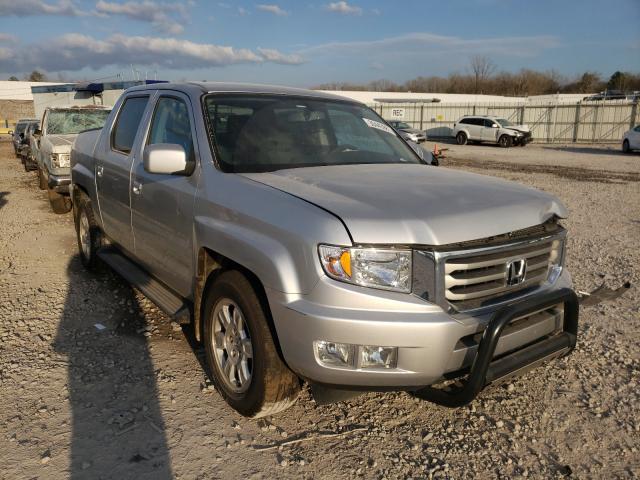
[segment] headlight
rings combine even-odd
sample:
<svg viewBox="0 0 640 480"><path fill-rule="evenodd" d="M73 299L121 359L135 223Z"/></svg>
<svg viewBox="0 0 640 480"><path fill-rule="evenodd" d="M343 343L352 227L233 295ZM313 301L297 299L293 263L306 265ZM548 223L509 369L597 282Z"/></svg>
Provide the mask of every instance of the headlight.
<svg viewBox="0 0 640 480"><path fill-rule="evenodd" d="M56 168L70 167L70 154L56 153L52 153L51 155L52 167Z"/></svg>
<svg viewBox="0 0 640 480"><path fill-rule="evenodd" d="M334 279L362 286L404 292L411 292L412 262L412 255L410 250L381 249L369 248L353 248L323 245L319 245L319 254L322 266L326 274Z"/></svg>
<svg viewBox="0 0 640 480"><path fill-rule="evenodd" d="M564 239L557 239L552 242L550 256L550 264L548 279L549 283L554 283L562 272L563 267L564 263L565 249L565 243Z"/></svg>

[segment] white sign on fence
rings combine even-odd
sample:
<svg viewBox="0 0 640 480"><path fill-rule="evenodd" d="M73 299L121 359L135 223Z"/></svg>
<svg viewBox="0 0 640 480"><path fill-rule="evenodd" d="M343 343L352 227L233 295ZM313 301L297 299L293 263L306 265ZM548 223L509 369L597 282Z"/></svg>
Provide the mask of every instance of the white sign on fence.
<svg viewBox="0 0 640 480"><path fill-rule="evenodd" d="M401 120L405 118L405 109L403 108L393 108L391 111L391 118L393 119L397 119Z"/></svg>

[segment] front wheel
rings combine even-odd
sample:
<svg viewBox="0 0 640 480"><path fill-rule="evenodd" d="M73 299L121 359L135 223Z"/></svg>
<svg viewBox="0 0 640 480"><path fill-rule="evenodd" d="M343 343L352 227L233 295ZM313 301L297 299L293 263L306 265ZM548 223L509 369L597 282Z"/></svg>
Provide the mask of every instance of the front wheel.
<svg viewBox="0 0 640 480"><path fill-rule="evenodd" d="M288 369L278 354L269 326L267 315L252 285L244 275L237 271L229 271L221 274L210 288L205 300L204 314L204 339L208 369L218 390L230 406L243 415L256 418L279 413L294 404L300 389L300 382L296 375Z"/></svg>
<svg viewBox="0 0 640 480"><path fill-rule="evenodd" d="M629 141L626 138L623 142L622 147L622 152L625 153L629 153L631 150Z"/></svg>
<svg viewBox="0 0 640 480"><path fill-rule="evenodd" d="M500 147L504 148L508 148L512 146L513 142L513 140L511 136L507 135L503 135L499 138L499 142Z"/></svg>
<svg viewBox="0 0 640 480"><path fill-rule="evenodd" d="M464 145L467 143L468 139L467 135L463 132L459 132L456 136L456 140L459 145Z"/></svg>
<svg viewBox="0 0 640 480"><path fill-rule="evenodd" d="M49 199L53 212L57 214L64 214L70 211L72 207L72 203L70 197L66 195L61 194L52 189L48 189L48 195Z"/></svg>
<svg viewBox="0 0 640 480"><path fill-rule="evenodd" d="M102 234L99 226L95 218L90 199L86 195L81 194L75 209L74 221L77 235L77 241L81 262L86 269L94 270L99 263L97 253L102 244Z"/></svg>
<svg viewBox="0 0 640 480"><path fill-rule="evenodd" d="M38 178L38 183L39 189L43 190L47 189L47 180L41 168L38 166L37 170Z"/></svg>

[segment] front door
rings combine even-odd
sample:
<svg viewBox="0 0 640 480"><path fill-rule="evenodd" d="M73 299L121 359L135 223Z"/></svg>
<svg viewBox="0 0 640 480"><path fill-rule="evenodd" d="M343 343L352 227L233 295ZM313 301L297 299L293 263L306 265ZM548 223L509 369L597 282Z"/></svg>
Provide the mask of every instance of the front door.
<svg viewBox="0 0 640 480"><path fill-rule="evenodd" d="M140 262L155 276L178 293L187 297L192 290L194 264L193 243L194 203L200 171L196 138L193 119L193 111L188 97L178 92L168 92L159 95L155 103L152 119L146 140L140 149L140 154L134 162L132 174L132 221L135 240L135 253ZM195 168L188 174L164 174L150 173L145 170L142 157L145 146L155 144L180 144L184 149L188 160Z"/></svg>
<svg viewBox="0 0 640 480"><path fill-rule="evenodd" d="M132 96L126 98L120 108L113 126L108 144L104 148L96 162L96 177L98 198L104 231L108 237L125 250L133 252L134 248L131 225L130 194L130 177L132 164L135 158L135 146L140 144L142 135L138 131L143 119L149 100L149 95Z"/></svg>
<svg viewBox="0 0 640 480"><path fill-rule="evenodd" d="M482 136L482 141L490 141L494 142L497 141L496 135L500 129L492 127L495 123L492 119L483 119Z"/></svg>

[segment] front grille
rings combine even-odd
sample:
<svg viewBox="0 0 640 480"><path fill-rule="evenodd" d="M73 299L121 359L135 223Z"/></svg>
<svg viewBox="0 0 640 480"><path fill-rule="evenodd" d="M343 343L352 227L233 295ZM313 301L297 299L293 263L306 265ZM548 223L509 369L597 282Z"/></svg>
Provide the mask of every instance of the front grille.
<svg viewBox="0 0 640 480"><path fill-rule="evenodd" d="M448 303L458 310L465 310L482 307L495 302L516 292L520 293L524 290L540 286L547 278L551 262L552 243L554 239L545 239L534 243L505 248L484 253L471 253L445 258L443 271L444 275L444 288L445 298ZM523 259L526 265L524 280L516 285L508 285L508 263Z"/></svg>

